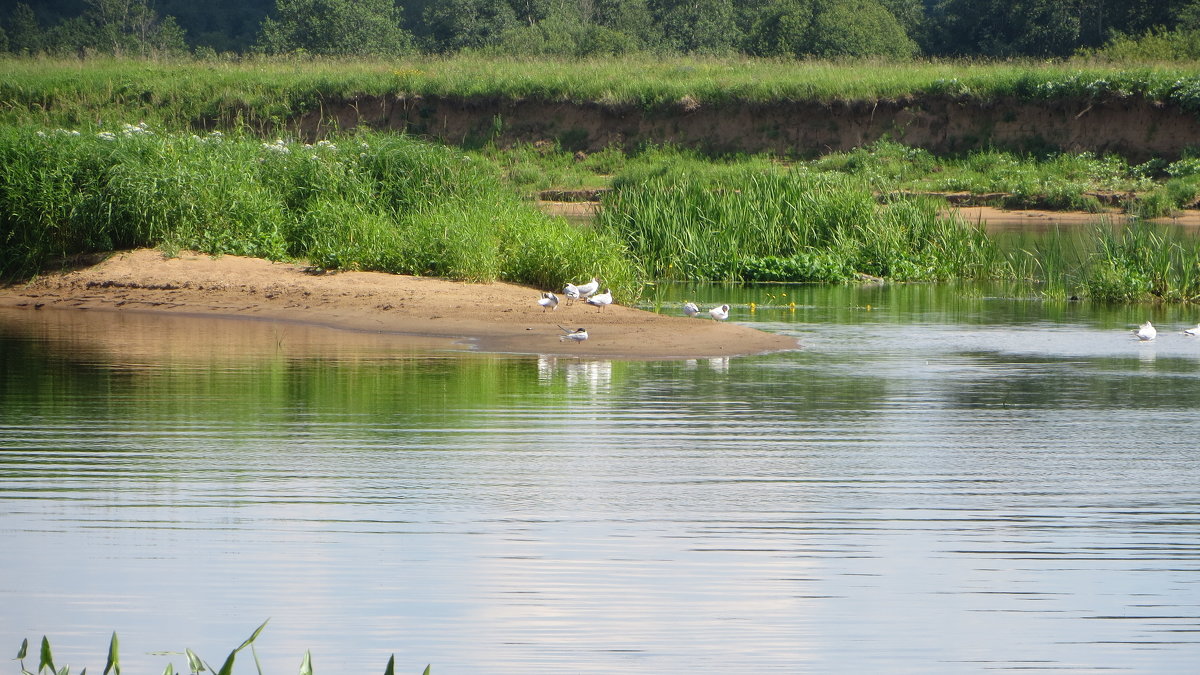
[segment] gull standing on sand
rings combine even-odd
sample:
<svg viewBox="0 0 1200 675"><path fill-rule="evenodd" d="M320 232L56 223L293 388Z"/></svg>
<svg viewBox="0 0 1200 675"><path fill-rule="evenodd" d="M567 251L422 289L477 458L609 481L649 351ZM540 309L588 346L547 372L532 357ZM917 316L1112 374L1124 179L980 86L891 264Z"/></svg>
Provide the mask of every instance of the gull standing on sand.
<svg viewBox="0 0 1200 675"><path fill-rule="evenodd" d="M567 283L564 287L563 291L565 296L568 298L568 304L574 300L579 299L580 295L578 287L571 283Z"/></svg>
<svg viewBox="0 0 1200 675"><path fill-rule="evenodd" d="M587 298L586 303L597 306L601 311L605 305L612 304L613 300L611 293L611 289L607 289L604 293L597 294L591 297Z"/></svg>
<svg viewBox="0 0 1200 675"><path fill-rule="evenodd" d="M599 282L594 276L590 282L577 286L577 289L580 297L586 300L587 299L598 291L599 287Z"/></svg>
<svg viewBox="0 0 1200 675"><path fill-rule="evenodd" d="M547 309L552 310L556 310L559 300L555 294L551 292L543 292L542 297L538 300L538 304L544 308L544 312Z"/></svg>
<svg viewBox="0 0 1200 675"><path fill-rule="evenodd" d="M727 303L720 306L710 309L709 313L712 319L719 321L723 321L728 318L730 306Z"/></svg>
<svg viewBox="0 0 1200 675"><path fill-rule="evenodd" d="M1143 324L1135 331L1134 331L1137 338L1142 341L1149 341L1154 340L1157 334L1157 330L1152 326L1151 322L1148 321Z"/></svg>
<svg viewBox="0 0 1200 675"><path fill-rule="evenodd" d="M1194 337L1200 336L1200 324L1197 324L1196 328L1186 329L1182 332L1186 335Z"/></svg>
<svg viewBox="0 0 1200 675"><path fill-rule="evenodd" d="M700 311L697 305L693 302L689 302L684 303L683 310L684 314L689 317L693 317L697 315Z"/></svg>
<svg viewBox="0 0 1200 675"><path fill-rule="evenodd" d="M565 334L560 336L560 342L570 340L578 343L587 340L589 336L585 328L581 327L576 329L573 331L564 328L560 325L559 327Z"/></svg>

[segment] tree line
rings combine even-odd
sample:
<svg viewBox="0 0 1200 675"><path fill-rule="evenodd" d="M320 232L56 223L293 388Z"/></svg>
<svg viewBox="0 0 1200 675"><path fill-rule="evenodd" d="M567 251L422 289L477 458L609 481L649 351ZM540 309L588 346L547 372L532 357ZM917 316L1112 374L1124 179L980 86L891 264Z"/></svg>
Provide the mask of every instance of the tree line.
<svg viewBox="0 0 1200 675"><path fill-rule="evenodd" d="M257 53L387 57L418 53L453 53L467 50L504 55L602 56L641 52L665 54L732 55L809 58L912 57L1056 58L1111 45L1160 45L1153 54L1161 58L1200 58L1200 0L208 0L40 0L35 3L0 0L0 51L19 54L90 54L151 55L192 53L199 56Z"/></svg>

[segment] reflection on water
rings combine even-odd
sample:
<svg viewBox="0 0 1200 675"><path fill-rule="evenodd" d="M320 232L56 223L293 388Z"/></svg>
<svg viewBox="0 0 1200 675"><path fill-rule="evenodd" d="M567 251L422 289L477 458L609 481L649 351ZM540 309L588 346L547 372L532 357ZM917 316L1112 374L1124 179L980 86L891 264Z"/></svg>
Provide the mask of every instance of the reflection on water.
<svg viewBox="0 0 1200 675"><path fill-rule="evenodd" d="M317 672L378 672L394 651L400 670L460 673L663 672L1190 672L1200 660L1200 510L1197 408L1200 404L1200 341L1178 332L1197 321L1191 309L1174 307L1105 308L1009 299L1002 287L657 286L648 302L670 312L686 299L734 305L733 319L797 335L804 351L759 357L668 362L623 362L445 353L392 344L386 337L262 323L228 325L184 318L149 324L126 317L21 312L0 314L0 524L7 552L0 577L0 640L51 637L59 662L99 670L111 630L119 631L126 671L157 672L187 646L216 661L271 617L255 648L266 672L290 672L310 648ZM1158 341L1140 344L1129 331L1148 317L1161 327ZM248 656L238 672L255 672Z"/></svg>

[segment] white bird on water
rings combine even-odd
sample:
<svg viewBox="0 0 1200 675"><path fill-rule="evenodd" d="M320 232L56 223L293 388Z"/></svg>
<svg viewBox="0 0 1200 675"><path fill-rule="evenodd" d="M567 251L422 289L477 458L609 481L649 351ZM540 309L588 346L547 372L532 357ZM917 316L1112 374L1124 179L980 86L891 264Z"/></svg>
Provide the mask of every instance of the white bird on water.
<svg viewBox="0 0 1200 675"><path fill-rule="evenodd" d="M1137 338L1142 341L1149 341L1154 340L1157 334L1157 330L1152 326L1151 322L1148 321L1143 324L1135 331L1134 331Z"/></svg>
<svg viewBox="0 0 1200 675"><path fill-rule="evenodd" d="M600 285L598 280L594 276L589 283L576 286L580 297L586 300L587 299L598 291Z"/></svg>
<svg viewBox="0 0 1200 675"><path fill-rule="evenodd" d="M686 302L683 307L683 313L689 317L693 317L697 315L700 311L697 305L693 302Z"/></svg>
<svg viewBox="0 0 1200 675"><path fill-rule="evenodd" d="M720 306L710 309L709 314L713 320L722 321L728 319L730 306L727 303Z"/></svg>
<svg viewBox="0 0 1200 675"><path fill-rule="evenodd" d="M586 303L597 306L601 311L605 305L612 304L613 300L611 293L611 289L606 289L605 293L600 293L586 299Z"/></svg>
<svg viewBox="0 0 1200 675"><path fill-rule="evenodd" d="M1196 324L1198 325L1194 328L1184 330L1183 333L1189 336L1195 337L1200 336L1200 324Z"/></svg>
<svg viewBox="0 0 1200 675"><path fill-rule="evenodd" d="M587 340L589 336L585 328L580 327L572 331L568 329L564 328L560 325L559 327L565 334L560 336L560 342L570 340L578 343Z"/></svg>

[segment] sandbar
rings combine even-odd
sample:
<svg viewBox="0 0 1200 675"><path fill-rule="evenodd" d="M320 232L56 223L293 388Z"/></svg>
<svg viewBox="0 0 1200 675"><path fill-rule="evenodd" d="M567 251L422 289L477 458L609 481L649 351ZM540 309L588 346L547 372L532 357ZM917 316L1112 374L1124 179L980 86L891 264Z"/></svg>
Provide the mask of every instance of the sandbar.
<svg viewBox="0 0 1200 675"><path fill-rule="evenodd" d="M188 251L170 257L152 248L112 253L98 262L63 272L49 273L25 283L0 287L0 306L35 311L77 311L173 314L305 323L344 330L392 335L400 345L406 338L443 349L604 359L684 359L740 356L799 349L797 339L736 323L669 315L616 305L598 308L578 302L547 311L537 304L541 290L503 282L480 284L376 272L314 270L301 264L227 255L216 257ZM587 328L590 338L582 343L560 341L562 329Z"/></svg>

